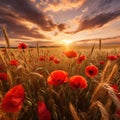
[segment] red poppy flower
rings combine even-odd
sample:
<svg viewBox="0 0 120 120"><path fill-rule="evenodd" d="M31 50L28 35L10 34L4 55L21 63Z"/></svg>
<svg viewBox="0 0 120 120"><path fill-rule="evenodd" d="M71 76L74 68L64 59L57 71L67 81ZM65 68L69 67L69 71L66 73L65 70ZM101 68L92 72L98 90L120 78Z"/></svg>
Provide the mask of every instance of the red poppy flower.
<svg viewBox="0 0 120 120"><path fill-rule="evenodd" d="M70 86L74 89L83 88L83 89L87 87L87 82L83 76L76 75L76 76L71 77L69 81Z"/></svg>
<svg viewBox="0 0 120 120"><path fill-rule="evenodd" d="M15 86L8 91L2 101L1 108L4 112L18 112L22 107L23 102L25 97L25 93L24 89L22 85L17 85Z"/></svg>
<svg viewBox="0 0 120 120"><path fill-rule="evenodd" d="M55 57L54 55L51 55L49 58L50 61L53 61Z"/></svg>
<svg viewBox="0 0 120 120"><path fill-rule="evenodd" d="M69 58L77 57L77 52L75 51L71 50L69 51L65 51L64 54Z"/></svg>
<svg viewBox="0 0 120 120"><path fill-rule="evenodd" d="M95 77L98 73L98 68L96 66L92 65L88 66L87 66L85 70L85 74L89 77L91 78Z"/></svg>
<svg viewBox="0 0 120 120"><path fill-rule="evenodd" d="M9 64L14 66L18 66L19 64L20 63L16 60L10 60Z"/></svg>
<svg viewBox="0 0 120 120"><path fill-rule="evenodd" d="M106 59L113 61L118 59L119 58L115 55L110 55L106 57L108 58Z"/></svg>
<svg viewBox="0 0 120 120"><path fill-rule="evenodd" d="M6 49L2 49L2 52L5 53L6 51Z"/></svg>
<svg viewBox="0 0 120 120"><path fill-rule="evenodd" d="M9 80L8 79L7 73L2 72L1 74L0 72L0 80L7 81L5 80Z"/></svg>
<svg viewBox="0 0 120 120"><path fill-rule="evenodd" d="M60 70L57 70L53 71L50 75L47 80L48 84L54 85L58 85L62 84L68 80L68 76L67 72Z"/></svg>
<svg viewBox="0 0 120 120"><path fill-rule="evenodd" d="M99 64L101 65L103 65L107 62L103 61L100 61Z"/></svg>
<svg viewBox="0 0 120 120"><path fill-rule="evenodd" d="M39 120L51 120L51 115L48 109L47 108L46 104L44 102L40 101L38 101L37 111Z"/></svg>
<svg viewBox="0 0 120 120"><path fill-rule="evenodd" d="M113 89L115 93L119 100L120 100L120 96L119 89L117 85L113 84L114 85L110 85Z"/></svg>
<svg viewBox="0 0 120 120"><path fill-rule="evenodd" d="M39 59L41 61L45 61L45 56L40 56Z"/></svg>
<svg viewBox="0 0 120 120"><path fill-rule="evenodd" d="M19 43L18 48L21 49L26 49L27 47L28 46L24 43Z"/></svg>
<svg viewBox="0 0 120 120"><path fill-rule="evenodd" d="M116 93L117 91L118 93L118 86L116 85L110 85Z"/></svg>
<svg viewBox="0 0 120 120"><path fill-rule="evenodd" d="M77 58L77 63L79 64L86 59L86 56L84 55L80 56Z"/></svg>
<svg viewBox="0 0 120 120"><path fill-rule="evenodd" d="M58 58L54 58L53 62L54 60L54 64L55 62L56 64L60 63L60 60Z"/></svg>

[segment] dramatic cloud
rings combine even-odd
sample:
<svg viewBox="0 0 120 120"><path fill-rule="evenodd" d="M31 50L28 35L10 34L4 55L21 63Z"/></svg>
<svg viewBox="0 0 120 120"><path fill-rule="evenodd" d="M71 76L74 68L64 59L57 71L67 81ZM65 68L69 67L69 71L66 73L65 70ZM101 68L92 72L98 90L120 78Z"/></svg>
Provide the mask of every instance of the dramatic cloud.
<svg viewBox="0 0 120 120"><path fill-rule="evenodd" d="M120 16L120 10L116 11L112 13L100 14L92 18L88 19L85 19L81 22L80 20L79 27L78 26L77 30L71 32L67 32L65 33L70 33L74 34L83 30L90 29L98 28L101 27L107 23Z"/></svg>
<svg viewBox="0 0 120 120"><path fill-rule="evenodd" d="M6 27L10 37L13 38L19 38L19 39L23 37L24 36L39 38L47 39L47 37L45 35L41 34L38 32L36 31L39 29L32 27L31 29L29 26L30 22L28 25L28 26L25 24L23 24L27 22L22 18L20 17L15 13L11 11L8 11L6 8L0 7L0 29L2 29L2 27Z"/></svg>
<svg viewBox="0 0 120 120"><path fill-rule="evenodd" d="M10 8L8 9L11 10L17 13L18 13L19 17L21 17L29 21L33 22L33 23L38 25L42 30L49 31L53 30L56 26L53 22L51 18L50 17L45 15L38 9L28 0L16 0L18 1L12 0L6 0L8 1L4 0L0 0L0 5L6 8Z"/></svg>

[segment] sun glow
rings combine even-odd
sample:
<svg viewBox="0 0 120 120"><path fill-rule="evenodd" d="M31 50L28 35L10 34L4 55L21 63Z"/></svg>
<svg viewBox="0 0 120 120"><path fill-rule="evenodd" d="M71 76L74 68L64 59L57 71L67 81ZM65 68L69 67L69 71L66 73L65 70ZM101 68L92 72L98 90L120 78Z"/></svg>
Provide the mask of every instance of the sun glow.
<svg viewBox="0 0 120 120"><path fill-rule="evenodd" d="M70 40L69 40L65 39L67 40L63 40L63 42L65 45L69 45L73 42Z"/></svg>
<svg viewBox="0 0 120 120"><path fill-rule="evenodd" d="M69 47L72 42L73 41L69 40L65 39L64 41L63 39L63 43L66 47L66 50L69 50Z"/></svg>

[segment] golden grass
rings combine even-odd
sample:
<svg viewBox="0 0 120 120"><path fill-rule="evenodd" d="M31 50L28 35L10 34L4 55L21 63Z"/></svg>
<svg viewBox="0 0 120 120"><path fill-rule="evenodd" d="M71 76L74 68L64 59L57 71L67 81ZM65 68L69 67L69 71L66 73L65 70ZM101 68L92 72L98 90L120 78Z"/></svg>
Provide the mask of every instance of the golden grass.
<svg viewBox="0 0 120 120"><path fill-rule="evenodd" d="M103 49L102 41L99 39L99 45L96 50L95 43L91 48L83 49L74 48L79 54L79 56L83 54L89 57L79 65L76 63L76 59L69 59L63 55L64 48L40 48L38 42L35 49L29 48L21 52L17 49L13 50L13 49L6 49L5 53L0 52L0 65L2 64L5 70L0 70L7 73L9 79L7 83L2 83L5 81L0 81L0 102L1 102L6 92L12 87L18 84L22 84L24 86L26 94L26 98L24 102L23 106L20 112L16 114L7 114L0 110L0 120L24 120L38 120L37 113L36 109L38 100L41 100L45 102L51 114L53 120L116 120L114 115L116 111L120 109L120 101L118 97L118 93L114 91L111 85L113 84L117 84L119 92L120 84L120 58L116 61L108 61L106 57L108 55L113 54L117 55L120 51L120 49L114 50L116 49ZM58 86L52 86L47 84L47 79L51 72L58 69L62 70L67 71L70 77L74 75L80 75L84 76L88 84L88 88L75 90L70 87L68 83ZM86 66L91 64L96 65L99 69L99 73L96 77L91 79L86 76L85 71ZM54 53L55 57L60 59L60 63L56 65L53 61L49 61L49 56L53 55ZM13 59L18 60L20 64L17 66L13 66L9 65L9 61ZM6 38L6 43L8 48L10 47L10 42L7 36L5 29L4 30L4 35ZM43 61L39 61L39 56L45 56L47 60ZM99 62L102 61L106 61L106 65L100 65Z"/></svg>

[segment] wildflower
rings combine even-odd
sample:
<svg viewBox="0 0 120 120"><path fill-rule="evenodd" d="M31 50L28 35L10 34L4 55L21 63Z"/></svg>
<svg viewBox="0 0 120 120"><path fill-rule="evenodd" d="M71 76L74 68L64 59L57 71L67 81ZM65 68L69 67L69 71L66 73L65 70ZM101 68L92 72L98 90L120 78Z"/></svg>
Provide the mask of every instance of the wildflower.
<svg viewBox="0 0 120 120"><path fill-rule="evenodd" d="M40 56L39 59L41 61L45 61L45 56Z"/></svg>
<svg viewBox="0 0 120 120"><path fill-rule="evenodd" d="M6 51L6 49L2 49L2 52L5 53Z"/></svg>
<svg viewBox="0 0 120 120"><path fill-rule="evenodd" d="M120 95L118 85L112 84L114 85L110 85L113 89L118 99L120 100Z"/></svg>
<svg viewBox="0 0 120 120"><path fill-rule="evenodd" d="M51 55L49 58L50 61L53 61L55 57L54 55Z"/></svg>
<svg viewBox="0 0 120 120"><path fill-rule="evenodd" d="M0 74L0 80L7 81L8 79L7 73L3 72L1 73Z"/></svg>
<svg viewBox="0 0 120 120"><path fill-rule="evenodd" d="M70 86L74 89L83 88L83 89L87 87L87 85L88 87L87 82L83 76L75 75L77 76L72 76L69 81Z"/></svg>
<svg viewBox="0 0 120 120"><path fill-rule="evenodd" d="M18 66L19 64L20 63L16 60L10 60L9 64L14 66Z"/></svg>
<svg viewBox="0 0 120 120"><path fill-rule="evenodd" d="M114 84L115 85L110 85L116 93L117 91L118 93L118 86Z"/></svg>
<svg viewBox="0 0 120 120"><path fill-rule="evenodd" d="M119 58L115 55L110 55L106 57L108 58L106 59L113 61L118 59Z"/></svg>
<svg viewBox="0 0 120 120"><path fill-rule="evenodd" d="M25 97L25 93L24 89L22 85L17 85L15 86L8 91L2 101L1 108L4 112L18 112L22 107L23 102Z"/></svg>
<svg viewBox="0 0 120 120"><path fill-rule="evenodd" d="M48 84L54 85L58 85L62 84L68 80L68 76L67 72L60 70L56 70L52 72L49 76L47 80Z"/></svg>
<svg viewBox="0 0 120 120"><path fill-rule="evenodd" d="M37 110L39 120L51 120L51 115L48 109L47 108L46 104L44 102L40 101L38 101Z"/></svg>
<svg viewBox="0 0 120 120"><path fill-rule="evenodd" d="M65 51L64 53L68 58L72 58L77 57L77 52L72 50L68 51Z"/></svg>
<svg viewBox="0 0 120 120"><path fill-rule="evenodd" d="M88 66L85 68L85 73L88 77L92 78L96 76L98 73L98 68L96 66L92 65Z"/></svg>
<svg viewBox="0 0 120 120"><path fill-rule="evenodd" d="M54 58L53 62L54 60L54 64L55 62L56 64L60 63L60 60L58 58Z"/></svg>
<svg viewBox="0 0 120 120"><path fill-rule="evenodd" d="M100 61L99 64L101 65L103 65L107 62L103 61Z"/></svg>
<svg viewBox="0 0 120 120"><path fill-rule="evenodd" d="M27 47L28 46L24 43L19 43L18 48L21 49L26 49Z"/></svg>
<svg viewBox="0 0 120 120"><path fill-rule="evenodd" d="M80 56L77 58L77 63L79 64L86 59L86 56L84 55Z"/></svg>

